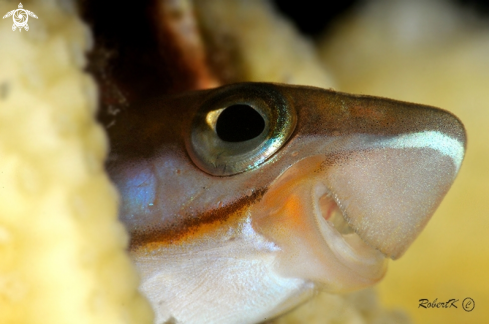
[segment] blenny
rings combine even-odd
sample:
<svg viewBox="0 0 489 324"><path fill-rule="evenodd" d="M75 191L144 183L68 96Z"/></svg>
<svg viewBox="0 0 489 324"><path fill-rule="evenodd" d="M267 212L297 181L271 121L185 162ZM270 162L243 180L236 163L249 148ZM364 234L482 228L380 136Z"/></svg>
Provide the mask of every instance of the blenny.
<svg viewBox="0 0 489 324"><path fill-rule="evenodd" d="M255 323L280 315L308 298L318 289L341 292L363 288L378 282L385 274L387 260L399 258L422 230L452 184L463 160L466 143L465 130L460 121L448 112L432 107L375 97L355 95L311 87L266 83L238 83L212 89L186 92L148 99L119 114L114 125L108 129L111 143L111 157L107 167L122 196L120 216L131 236L130 252L142 276L141 291L148 297L156 313L156 323Z"/></svg>

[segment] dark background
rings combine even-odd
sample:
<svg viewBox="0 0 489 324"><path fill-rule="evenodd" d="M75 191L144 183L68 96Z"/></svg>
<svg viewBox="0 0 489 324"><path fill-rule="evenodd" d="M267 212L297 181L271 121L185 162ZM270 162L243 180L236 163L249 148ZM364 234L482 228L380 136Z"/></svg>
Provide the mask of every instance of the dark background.
<svg viewBox="0 0 489 324"><path fill-rule="evenodd" d="M329 27L334 20L346 12L350 9L362 4L365 0L324 1L312 0L302 0L294 1L274 0L275 6L284 14L294 21L296 25L302 33L313 37L318 35L324 30ZM489 0L449 0L472 10L482 17L489 18Z"/></svg>

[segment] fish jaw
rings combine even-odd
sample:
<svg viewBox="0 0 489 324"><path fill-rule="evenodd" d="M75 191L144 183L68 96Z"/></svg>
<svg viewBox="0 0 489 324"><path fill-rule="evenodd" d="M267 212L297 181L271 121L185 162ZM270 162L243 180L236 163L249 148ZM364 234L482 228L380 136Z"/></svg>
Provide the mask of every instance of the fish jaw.
<svg viewBox="0 0 489 324"><path fill-rule="evenodd" d="M345 292L370 286L380 280L385 274L387 263L385 255L365 243L355 232L344 228L349 225L343 220L333 193L327 186L326 177L318 178L324 160L324 156L314 156L299 161L290 168L273 183L263 198L251 211L253 228L259 233L271 240L281 249L277 256L276 271L284 277L302 278L315 283L324 290L332 292ZM332 217L337 219L334 225Z"/></svg>
<svg viewBox="0 0 489 324"><path fill-rule="evenodd" d="M450 186L456 173L457 165L453 158L431 148L379 148L378 143L383 143L382 139L377 138L368 149L361 151L336 151L333 156L317 155L305 158L289 168L273 183L260 201L252 209L253 225L256 231L277 244L281 249L278 257L277 272L286 277L299 277L316 283L323 289L334 292L344 292L367 287L379 281L385 274L388 258L397 258L408 248L426 224ZM386 146L390 140L384 140ZM399 169L406 170L399 174Z"/></svg>
<svg viewBox="0 0 489 324"><path fill-rule="evenodd" d="M463 160L466 144L465 130L461 122L452 114L437 108L375 97L350 95L311 89L307 92L293 96L299 119L297 134L288 146L303 158L320 154L324 156L323 168L325 172L324 183L330 191L349 225L366 243L392 259L397 259L403 254L428 222L455 179Z"/></svg>

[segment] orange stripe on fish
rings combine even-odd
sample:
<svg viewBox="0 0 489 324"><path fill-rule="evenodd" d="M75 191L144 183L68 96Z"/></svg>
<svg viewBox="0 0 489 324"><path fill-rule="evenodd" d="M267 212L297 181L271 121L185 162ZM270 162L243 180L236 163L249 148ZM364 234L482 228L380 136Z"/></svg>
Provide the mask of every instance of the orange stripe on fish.
<svg viewBox="0 0 489 324"><path fill-rule="evenodd" d="M225 206L196 215L198 216L184 218L179 224L165 228L164 226L133 231L131 234L129 249L133 251L141 249L145 251L153 250L165 245L182 244L188 244L195 240L204 238L210 235L216 235L220 230L234 226L243 221L247 210L263 196L264 190L257 190L251 196L245 197Z"/></svg>

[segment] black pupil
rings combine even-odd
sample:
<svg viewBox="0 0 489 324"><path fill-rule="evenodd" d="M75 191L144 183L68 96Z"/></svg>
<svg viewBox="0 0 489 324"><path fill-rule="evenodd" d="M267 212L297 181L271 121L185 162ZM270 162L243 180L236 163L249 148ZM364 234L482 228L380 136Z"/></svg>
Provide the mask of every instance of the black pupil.
<svg viewBox="0 0 489 324"><path fill-rule="evenodd" d="M247 105L242 104L238 104L227 107L219 116L216 123L216 130L217 134L221 140L229 142L240 142L249 140L254 138L261 134L265 127L265 122L261 115L253 108Z"/></svg>

